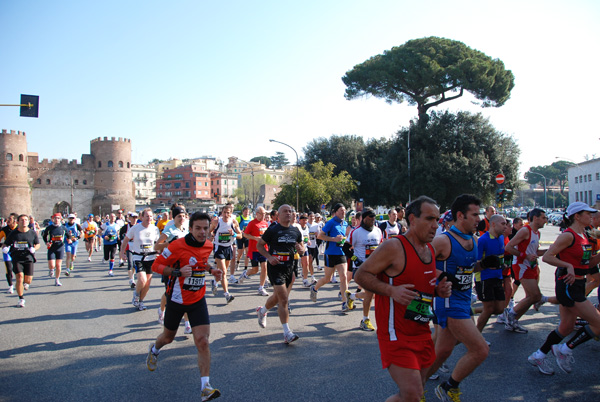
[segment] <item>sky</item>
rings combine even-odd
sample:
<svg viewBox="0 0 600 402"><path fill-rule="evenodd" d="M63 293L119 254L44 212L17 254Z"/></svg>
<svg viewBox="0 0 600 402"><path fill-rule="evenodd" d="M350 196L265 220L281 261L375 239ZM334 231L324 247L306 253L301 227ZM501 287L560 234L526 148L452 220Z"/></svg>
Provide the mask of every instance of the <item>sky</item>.
<svg viewBox="0 0 600 402"><path fill-rule="evenodd" d="M436 36L457 40L503 62L515 74L515 86L507 103L501 108L479 108L470 95L442 105L438 110L482 112L497 129L515 138L521 149L521 174L532 166L552 164L558 158L575 162L598 156L600 133L593 119L600 87L597 75L600 58L600 2L591 0L443 1L310 1L140 1L32 1L0 0L0 104L19 103L20 94L40 95L39 119L20 117L18 107L0 107L0 128L27 132L29 152L37 152L40 158L79 159L90 150L90 140L101 136L131 138L133 163L145 163L153 159L188 158L210 155L225 159L233 155L245 160L282 151L291 163L297 159L292 149L268 140L286 142L302 156L305 145L315 138L349 134L370 138L390 137L416 117L416 107L405 104L389 104L375 97L346 101L341 77L355 65L411 39Z"/></svg>

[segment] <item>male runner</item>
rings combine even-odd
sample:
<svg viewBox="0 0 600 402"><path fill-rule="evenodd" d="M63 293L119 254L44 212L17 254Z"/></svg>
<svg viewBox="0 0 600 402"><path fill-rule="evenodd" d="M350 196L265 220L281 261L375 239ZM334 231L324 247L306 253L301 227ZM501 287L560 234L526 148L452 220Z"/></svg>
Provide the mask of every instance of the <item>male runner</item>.
<svg viewBox="0 0 600 402"><path fill-rule="evenodd" d="M301 254L305 251L302 236L299 230L292 225L292 209L289 205L285 204L278 209L279 223L270 227L257 242L258 252L267 259L267 270L269 279L273 286L273 293L267 300L264 306L257 307L258 322L260 327L265 328L267 311L276 305L280 321L283 327L284 339L286 345L300 338L289 329L289 314L288 307L289 297L288 293L293 281L293 268L294 254L297 252ZM264 246L268 244L268 251Z"/></svg>
<svg viewBox="0 0 600 402"><path fill-rule="evenodd" d="M112 277L114 275L113 271L118 240L118 231L119 229L116 222L116 216L113 212L109 216L109 221L102 225L102 231L104 256L104 260L109 262L109 270L108 275Z"/></svg>
<svg viewBox="0 0 600 402"><path fill-rule="evenodd" d="M4 247L4 243L11 232L17 228L17 221L18 215L15 213L11 213L8 217L6 221L6 225L0 231L0 247ZM13 276L13 265L11 257L9 253L3 253L3 258L5 263L6 269L6 277L9 288L8 287L7 293L12 294L14 293Z"/></svg>
<svg viewBox="0 0 600 402"><path fill-rule="evenodd" d="M97 233L99 229L94 221L94 214L89 214L86 221L82 224L82 228L84 232L84 239L86 250L88 253L88 261L91 262L91 257L94 250L94 244Z"/></svg>
<svg viewBox="0 0 600 402"><path fill-rule="evenodd" d="M216 248L214 254L215 261L217 268L224 273L223 278L221 282L223 287L225 298L228 304L236 298L228 292L228 285L226 275L229 264L233 257L232 245L235 239L242 236L237 220L233 219L232 215L233 211L233 205L227 203L222 209L221 215L216 222L211 222L210 233L215 233L213 237ZM232 270L230 278L231 283L237 282ZM216 294L216 282L213 285L213 294Z"/></svg>
<svg viewBox="0 0 600 402"><path fill-rule="evenodd" d="M47 246L48 250L47 255L50 274L51 277L55 276L55 286L62 286L60 280L62 261L64 257L65 249L65 240L71 238L71 232L62 225L62 216L59 212L52 216L52 224L45 228L42 233L42 237Z"/></svg>
<svg viewBox="0 0 600 402"><path fill-rule="evenodd" d="M81 237L83 233L83 229L80 225L76 223L76 214L69 214L65 228L70 232L71 236L67 238L65 246L66 258L66 266L65 275L69 277L71 272L74 268L74 262L76 258L77 249L78 245L78 241Z"/></svg>
<svg viewBox="0 0 600 402"><path fill-rule="evenodd" d="M245 265L244 271L248 269L248 264L250 257L248 250L248 239L244 237L240 239L236 239L237 247L236 269L240 263L240 259L245 251L246 253L244 261ZM237 217L238 224L241 232L243 233L249 223L252 219L249 212L250 212L248 207L244 207L242 211L242 215Z"/></svg>
<svg viewBox="0 0 600 402"><path fill-rule="evenodd" d="M347 266L346 258L342 249L342 247L346 239L344 235L346 231L347 223L344 219L345 217L346 209L343 204L339 203L332 208L333 216L324 226L318 236L319 239L327 242L325 253L325 273L324 277L318 280L315 284L311 286L310 297L313 302L317 302L318 293L318 289L322 286L330 282L335 271L339 274L340 291L342 298L342 312L346 312L350 310L347 301L347 297L346 293L348 284L346 276Z"/></svg>
<svg viewBox="0 0 600 402"><path fill-rule="evenodd" d="M221 279L223 272L208 265L208 259L213 249L212 243L207 239L209 232L210 218L206 213L196 212L191 216L189 225L190 231L185 237L173 241L153 263L152 268L156 273L169 277L167 289L167 308L165 313L164 330L150 346L147 357L147 366L150 371L154 371L157 367L157 361L161 348L174 340L180 322L184 314L187 313L191 324L194 341L198 352L198 362L201 378L201 401L208 401L219 397L222 393L210 385L210 351L209 347L210 321L205 296L206 273L213 274L217 281ZM194 390L190 390L190 395L194 394ZM190 389L187 383L186 388Z"/></svg>
<svg viewBox="0 0 600 402"><path fill-rule="evenodd" d="M542 296L538 283L539 275L538 257L543 256L546 250L539 250L540 235L539 231L547 221L545 213L543 210L536 208L529 212L529 219L530 223L519 230L506 246L505 250L514 256L512 268L515 274L515 279L519 280L525 291L526 296L515 306L504 310L505 330L521 333L526 333L529 331L517 323L519 318L526 313L531 306L541 301L544 302L548 300L546 296Z"/></svg>
<svg viewBox="0 0 600 402"><path fill-rule="evenodd" d="M248 245L247 252L250 257L252 267L250 271L244 270L238 279L238 283L242 283L252 275L258 273L260 268L260 281L258 290L258 294L262 296L269 296L268 292L265 289L265 285L267 274L267 259L259 253L257 247L257 243L270 225L265 219L267 215L265 209L262 207L258 207L255 212L255 218L249 222L244 231L243 235L248 241Z"/></svg>
<svg viewBox="0 0 600 402"><path fill-rule="evenodd" d="M379 227L383 235L384 240L400 234L400 226L397 224L398 212L393 208L388 211L388 221L380 223Z"/></svg>
<svg viewBox="0 0 600 402"><path fill-rule="evenodd" d="M458 361L449 379L434 389L438 398L444 401L460 401L460 395L459 384L481 364L487 357L489 352L489 347L471 318L471 298L473 282L473 273L477 259L477 244L473 234L476 230L480 220L479 216L480 200L473 195L463 194L456 198L451 207L451 212L456 222L449 230L436 237L432 243L435 250L436 266L438 277L443 274L449 278L452 283L452 294L449 298L435 297L434 302L434 311L440 328L435 347L436 358L428 373L428 377L436 372L451 354L455 346L460 342L466 347L467 351Z"/></svg>
<svg viewBox="0 0 600 402"><path fill-rule="evenodd" d="M310 239L310 235L309 216L306 214L300 214L298 228L302 234L303 242L305 249L304 253L300 257L300 262L302 267L302 271L303 283L304 287L310 287L312 284L317 282L317 281L314 275L313 267L309 260L309 254L308 247ZM310 280L308 276L310 272Z"/></svg>
<svg viewBox="0 0 600 402"><path fill-rule="evenodd" d="M119 250L120 260L124 260L122 256L126 255L127 259L128 271L129 284L131 289L134 289L136 285L134 278L133 266L131 252L129 249L129 243L124 242L125 237L127 233L130 228L137 224L138 214L134 212L129 214L128 219L128 223L122 227L119 232L119 236L121 240L121 246Z"/></svg>
<svg viewBox="0 0 600 402"><path fill-rule="evenodd" d="M142 211L142 221L129 229L124 239L124 243L129 243L129 250L131 253L132 262L137 274L137 279L136 288L133 296L132 303L140 312L146 309L143 301L149 289L152 277L152 265L156 257L157 252L154 249L154 244L159 238L160 234L157 227L151 224L153 213L151 208L147 208ZM125 258L125 250L122 250L120 254L121 258Z"/></svg>
<svg viewBox="0 0 600 402"><path fill-rule="evenodd" d="M315 220L315 215L313 212L309 212L308 217L309 237L309 241L307 246L309 257L309 269L314 278L315 265L319 268L319 250L317 242L317 238L320 230L320 226Z"/></svg>
<svg viewBox="0 0 600 402"><path fill-rule="evenodd" d="M40 246L37 234L34 230L29 228L29 219L27 215L23 214L18 216L18 223L17 228L10 233L5 242L2 250L4 254L10 253L13 264L13 271L16 276L16 290L19 298L18 307L25 307L24 290L28 290L33 278L35 258L34 254Z"/></svg>
<svg viewBox="0 0 600 402"><path fill-rule="evenodd" d="M488 206L485 211L485 214L484 219L479 222L477 230L478 230L478 236L482 236L483 234L489 230L491 217L496 214L496 210L494 206Z"/></svg>
<svg viewBox="0 0 600 402"><path fill-rule="evenodd" d="M388 398L387 401L416 401L422 398L428 369L435 360L435 350L429 327L429 321L433 315L431 304L434 295L447 298L451 293L451 283L444 277L436 286L436 276L434 250L430 244L435 235L439 211L435 201L422 195L407 207L407 222L409 229L407 233L387 241L380 246L364 261L356 272L355 280L359 285L376 294L375 313L377 324L377 332L383 369L387 368L392 378L398 386L398 393Z"/></svg>

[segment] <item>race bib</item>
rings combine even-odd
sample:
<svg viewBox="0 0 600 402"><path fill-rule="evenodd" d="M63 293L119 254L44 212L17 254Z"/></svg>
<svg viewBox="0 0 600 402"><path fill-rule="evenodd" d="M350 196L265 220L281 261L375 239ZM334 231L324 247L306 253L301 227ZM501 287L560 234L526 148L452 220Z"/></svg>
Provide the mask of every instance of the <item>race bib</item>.
<svg viewBox="0 0 600 402"><path fill-rule="evenodd" d="M232 235L230 233L226 232L222 233L219 233L218 236L218 242L221 243L229 243Z"/></svg>
<svg viewBox="0 0 600 402"><path fill-rule="evenodd" d="M589 265L589 263L591 256L592 252L592 248L590 244L582 245L583 251L581 262L581 265Z"/></svg>
<svg viewBox="0 0 600 402"><path fill-rule="evenodd" d="M51 240L53 241L51 242L62 242L63 238L62 234L57 236L52 236Z"/></svg>
<svg viewBox="0 0 600 402"><path fill-rule="evenodd" d="M152 251L153 247L153 245L151 244L142 244L141 243L140 248L143 253Z"/></svg>
<svg viewBox="0 0 600 402"><path fill-rule="evenodd" d="M406 308L404 318L419 323L424 324L428 324L433 317L432 305L433 295L420 292L418 292L419 294L416 298L412 300Z"/></svg>
<svg viewBox="0 0 600 402"><path fill-rule="evenodd" d="M455 289L462 291L468 290L472 288L473 266L467 267L461 267L459 266L455 275L456 280Z"/></svg>
<svg viewBox="0 0 600 402"><path fill-rule="evenodd" d="M369 257L372 253L378 246L379 245L367 245L365 248L365 257Z"/></svg>
<svg viewBox="0 0 600 402"><path fill-rule="evenodd" d="M290 261L291 260L291 256L289 252L273 251L273 253L272 255L280 261L285 263Z"/></svg>
<svg viewBox="0 0 600 402"><path fill-rule="evenodd" d="M200 290L204 286L205 280L205 271L196 270L198 271L192 271L192 277L185 277L183 285L183 290L192 291L194 292Z"/></svg>
<svg viewBox="0 0 600 402"><path fill-rule="evenodd" d="M312 241L316 240L316 233L314 232L310 232L309 235L310 241Z"/></svg>
<svg viewBox="0 0 600 402"><path fill-rule="evenodd" d="M18 241L13 244L13 247L19 250L25 250L29 248L29 243L26 241Z"/></svg>

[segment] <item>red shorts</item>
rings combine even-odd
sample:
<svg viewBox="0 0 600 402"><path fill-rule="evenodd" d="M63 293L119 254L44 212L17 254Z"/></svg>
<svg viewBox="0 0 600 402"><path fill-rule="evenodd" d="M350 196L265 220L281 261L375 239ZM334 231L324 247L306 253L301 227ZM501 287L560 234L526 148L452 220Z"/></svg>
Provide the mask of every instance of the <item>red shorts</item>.
<svg viewBox="0 0 600 402"><path fill-rule="evenodd" d="M513 264L512 267L516 280L529 279L533 279L537 280L539 276L539 270L537 266L532 268L527 264Z"/></svg>
<svg viewBox="0 0 600 402"><path fill-rule="evenodd" d="M506 267L508 268L504 268L502 272L503 278L510 277L511 277L511 267Z"/></svg>
<svg viewBox="0 0 600 402"><path fill-rule="evenodd" d="M415 341L403 339L395 341L381 340L380 338L379 343L382 364L382 368L386 369L393 364L399 367L410 369L419 370L430 367L434 362L436 357L434 344L431 339L419 341Z"/></svg>

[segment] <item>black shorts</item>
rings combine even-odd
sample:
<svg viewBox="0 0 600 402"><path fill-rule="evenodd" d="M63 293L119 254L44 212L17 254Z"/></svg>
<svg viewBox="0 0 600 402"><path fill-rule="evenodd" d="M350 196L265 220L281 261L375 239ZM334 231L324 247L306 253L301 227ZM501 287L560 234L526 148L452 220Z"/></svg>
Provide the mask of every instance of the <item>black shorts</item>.
<svg viewBox="0 0 600 402"><path fill-rule="evenodd" d="M319 252L317 247L312 248L308 247L307 246L308 255L313 257L313 260L317 260L318 261L319 256Z"/></svg>
<svg viewBox="0 0 600 402"><path fill-rule="evenodd" d="M231 261L233 256L232 246L218 246L217 250L214 253L214 258L216 259L220 259L228 261Z"/></svg>
<svg viewBox="0 0 600 402"><path fill-rule="evenodd" d="M61 245L61 246L57 248L53 247L47 250L47 256L48 260L62 260L64 259L65 249L64 245Z"/></svg>
<svg viewBox="0 0 600 402"><path fill-rule="evenodd" d="M133 261L133 264L135 268L135 273L144 272L148 275L152 275L152 265L154 261L155 260L145 260L143 261L139 260L137 261Z"/></svg>
<svg viewBox="0 0 600 402"><path fill-rule="evenodd" d="M560 305L567 307L573 307L575 304L575 302L583 302L586 300L585 289L586 279L576 279L574 284L570 285L566 284L563 279L559 279L556 276L555 285L555 293Z"/></svg>
<svg viewBox="0 0 600 402"><path fill-rule="evenodd" d="M240 239L236 239L237 247L240 250L248 247L248 240L250 239L244 238Z"/></svg>
<svg viewBox="0 0 600 402"><path fill-rule="evenodd" d="M267 275L270 282L274 285L284 285L287 287L292 283L294 272L293 264L286 265L280 264L273 266L271 264L267 264Z"/></svg>
<svg viewBox="0 0 600 402"><path fill-rule="evenodd" d="M500 301L505 300L505 295L503 285L503 280L499 278L492 278L484 280L478 281L475 284L477 295L479 300L483 302Z"/></svg>
<svg viewBox="0 0 600 402"><path fill-rule="evenodd" d="M268 260L258 252L253 252L251 258L251 266L254 267L258 267L260 263L265 262Z"/></svg>
<svg viewBox="0 0 600 402"><path fill-rule="evenodd" d="M117 248L117 244L113 244L109 245L104 244L104 260L114 260Z"/></svg>
<svg viewBox="0 0 600 402"><path fill-rule="evenodd" d="M13 259L13 271L15 274L22 273L26 276L33 276L34 272L34 262L32 261L14 261Z"/></svg>
<svg viewBox="0 0 600 402"><path fill-rule="evenodd" d="M200 325L211 325L205 298L204 297L199 301L190 305L185 305L173 302L170 298L167 298L165 315L164 318L164 327L169 330L176 331L178 328L184 313L187 313L191 328Z"/></svg>
<svg viewBox="0 0 600 402"><path fill-rule="evenodd" d="M590 267L588 273L589 274L596 274L600 272L599 269L599 265L595 265L597 266Z"/></svg>
<svg viewBox="0 0 600 402"><path fill-rule="evenodd" d="M336 265L345 264L347 263L346 256L344 255L327 255L326 253L325 258L325 266L330 268L334 268Z"/></svg>
<svg viewBox="0 0 600 402"><path fill-rule="evenodd" d="M12 277L13 267L13 265L12 260L10 261L5 261L6 271L7 274L11 274Z"/></svg>

